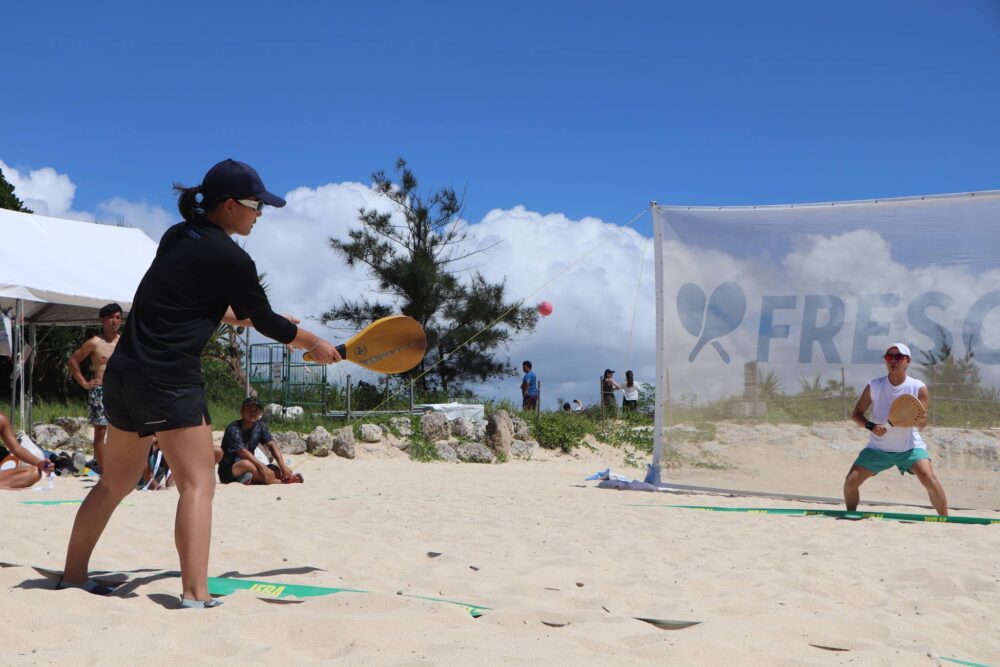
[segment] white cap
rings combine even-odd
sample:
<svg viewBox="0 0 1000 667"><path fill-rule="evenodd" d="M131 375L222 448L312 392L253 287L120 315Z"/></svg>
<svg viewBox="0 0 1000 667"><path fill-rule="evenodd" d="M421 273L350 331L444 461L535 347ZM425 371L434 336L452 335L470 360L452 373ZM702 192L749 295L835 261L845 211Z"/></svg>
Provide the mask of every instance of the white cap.
<svg viewBox="0 0 1000 667"><path fill-rule="evenodd" d="M899 353L909 357L911 356L910 349L906 344L902 343L893 343L886 349L886 353L887 352L894 347L898 349Z"/></svg>

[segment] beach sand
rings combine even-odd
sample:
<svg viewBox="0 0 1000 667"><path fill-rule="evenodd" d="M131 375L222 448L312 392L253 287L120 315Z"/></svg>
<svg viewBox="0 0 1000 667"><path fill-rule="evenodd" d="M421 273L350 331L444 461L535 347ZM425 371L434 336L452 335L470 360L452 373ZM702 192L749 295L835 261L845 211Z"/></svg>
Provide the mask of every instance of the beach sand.
<svg viewBox="0 0 1000 667"><path fill-rule="evenodd" d="M705 512L647 505L689 504L752 507L823 507L776 499L602 490L583 478L605 466L641 478L641 471L625 469L621 452L600 446L573 456L542 451L531 461L489 465L409 462L372 447L360 449L357 460L295 458L306 484L265 487L220 486L216 492L211 574L291 584L363 589L301 600L267 600L245 590L226 596L223 607L206 611L177 610L178 579L163 572L178 568L172 537L175 491L133 493L114 516L91 562L95 570L134 571L115 597L101 598L76 590L58 591L30 566L60 570L77 505L26 505L22 501L84 498L91 481L59 478L53 491L0 493L5 526L0 573L4 597L0 663L15 665L337 664L356 665L649 665L936 665L943 658L1000 664L1000 527ZM664 478L690 484L836 496L860 442L854 433L853 452L815 447L807 433L795 439L721 431L719 441L692 447L726 462L727 469L664 469ZM939 469L952 504L973 508L954 514L1000 518L996 469L973 460ZM927 504L917 479L884 473L861 489L864 498ZM664 629L636 618L698 622L684 629ZM467 607L413 596L443 598L488 608L476 619ZM885 508L893 511L926 512L919 507Z"/></svg>

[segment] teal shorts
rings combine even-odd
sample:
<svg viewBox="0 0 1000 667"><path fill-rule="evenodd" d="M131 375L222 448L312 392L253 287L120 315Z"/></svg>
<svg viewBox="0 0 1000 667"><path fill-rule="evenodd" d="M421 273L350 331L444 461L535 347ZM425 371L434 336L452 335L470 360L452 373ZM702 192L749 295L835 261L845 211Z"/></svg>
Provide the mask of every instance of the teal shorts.
<svg viewBox="0 0 1000 667"><path fill-rule="evenodd" d="M911 467L918 461L930 458L925 448L917 448L900 452L890 452L868 447L861 451L854 464L877 474L894 466L898 468L901 474L911 471Z"/></svg>

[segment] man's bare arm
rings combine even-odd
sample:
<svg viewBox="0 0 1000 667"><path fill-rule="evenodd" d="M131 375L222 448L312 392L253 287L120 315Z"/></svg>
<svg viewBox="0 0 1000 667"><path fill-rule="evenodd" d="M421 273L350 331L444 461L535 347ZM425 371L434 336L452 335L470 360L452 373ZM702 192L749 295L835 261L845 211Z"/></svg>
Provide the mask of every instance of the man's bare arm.
<svg viewBox="0 0 1000 667"><path fill-rule="evenodd" d="M69 359L67 365L71 375L78 385L85 389L89 389L93 387L92 381L88 381L83 374L79 365L95 351L96 347L96 342L94 337L86 341Z"/></svg>

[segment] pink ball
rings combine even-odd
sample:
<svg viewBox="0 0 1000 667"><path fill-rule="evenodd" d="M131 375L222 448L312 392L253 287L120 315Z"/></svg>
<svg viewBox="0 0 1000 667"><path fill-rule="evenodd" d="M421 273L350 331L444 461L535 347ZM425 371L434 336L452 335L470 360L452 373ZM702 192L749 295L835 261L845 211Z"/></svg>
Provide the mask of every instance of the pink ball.
<svg viewBox="0 0 1000 667"><path fill-rule="evenodd" d="M543 301L537 305L537 309L540 315L544 317L548 317L553 311L553 307L551 303L547 301Z"/></svg>

